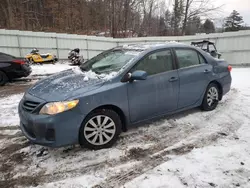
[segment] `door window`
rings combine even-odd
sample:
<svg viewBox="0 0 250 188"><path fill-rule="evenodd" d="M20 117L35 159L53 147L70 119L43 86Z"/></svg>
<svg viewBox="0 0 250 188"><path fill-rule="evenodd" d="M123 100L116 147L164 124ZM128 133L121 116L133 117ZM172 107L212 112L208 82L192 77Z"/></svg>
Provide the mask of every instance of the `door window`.
<svg viewBox="0 0 250 188"><path fill-rule="evenodd" d="M170 50L165 50L161 51L158 51L146 56L145 58L140 61L132 68L131 72L138 70L146 71L148 75L152 75L168 71L173 70L173 60L172 55Z"/></svg>
<svg viewBox="0 0 250 188"><path fill-rule="evenodd" d="M175 52L176 50L176 55L178 60L179 68L183 68L192 66L199 65L200 63L199 56L198 58L198 53L196 51L188 49L176 49Z"/></svg>

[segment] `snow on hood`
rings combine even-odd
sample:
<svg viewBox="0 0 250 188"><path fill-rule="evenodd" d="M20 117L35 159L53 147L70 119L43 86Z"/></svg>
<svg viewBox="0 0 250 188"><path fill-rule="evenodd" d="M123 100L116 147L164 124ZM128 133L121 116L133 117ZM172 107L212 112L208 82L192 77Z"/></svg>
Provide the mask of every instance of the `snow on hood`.
<svg viewBox="0 0 250 188"><path fill-rule="evenodd" d="M82 72L80 68L76 67L77 68L70 69L51 76L38 82L32 87L28 91L30 94L45 100L51 101L55 101L62 100L72 97L77 93L84 93L98 88L102 86L104 83L112 78L117 75L117 72L113 72L109 74L103 74L99 75L91 71L86 72Z"/></svg>
<svg viewBox="0 0 250 188"><path fill-rule="evenodd" d="M111 72L108 74L97 74L94 72L90 70L91 71L84 72L79 68L81 67L75 67L71 69L73 70L72 71L76 74L80 74L84 76L84 81L89 81L91 79L98 79L109 80L116 76L119 73L117 72Z"/></svg>

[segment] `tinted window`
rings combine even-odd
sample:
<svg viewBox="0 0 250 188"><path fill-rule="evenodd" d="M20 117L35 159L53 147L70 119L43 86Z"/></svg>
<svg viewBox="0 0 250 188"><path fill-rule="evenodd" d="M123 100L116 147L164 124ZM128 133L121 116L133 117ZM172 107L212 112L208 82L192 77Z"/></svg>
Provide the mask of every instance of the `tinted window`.
<svg viewBox="0 0 250 188"><path fill-rule="evenodd" d="M180 68L188 67L200 64L199 57L198 58L198 53L196 51L187 49L176 49L176 53L179 65L179 69Z"/></svg>
<svg viewBox="0 0 250 188"><path fill-rule="evenodd" d="M169 71L173 69L172 60L171 50L165 50L163 51L159 51L151 54L147 56L142 60L138 62L134 68L133 67L132 72L136 70L142 70L147 72L149 74L147 75L152 75L164 72Z"/></svg>
<svg viewBox="0 0 250 188"><path fill-rule="evenodd" d="M0 53L0 60L3 61L13 60L13 57L9 55L2 53Z"/></svg>

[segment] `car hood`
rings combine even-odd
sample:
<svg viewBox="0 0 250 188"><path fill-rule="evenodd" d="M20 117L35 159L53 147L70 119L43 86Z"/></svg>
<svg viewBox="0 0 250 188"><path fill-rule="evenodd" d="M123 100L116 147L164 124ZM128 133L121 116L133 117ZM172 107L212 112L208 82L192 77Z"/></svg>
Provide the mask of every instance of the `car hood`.
<svg viewBox="0 0 250 188"><path fill-rule="evenodd" d="M65 100L69 98L72 98L80 93L82 94L89 91L96 89L100 87L104 84L105 80L97 77L96 75L89 76L88 73L84 73L79 70L77 71L71 69L59 73L42 80L38 82L28 90L28 93L34 96L44 100L47 101L60 101Z"/></svg>

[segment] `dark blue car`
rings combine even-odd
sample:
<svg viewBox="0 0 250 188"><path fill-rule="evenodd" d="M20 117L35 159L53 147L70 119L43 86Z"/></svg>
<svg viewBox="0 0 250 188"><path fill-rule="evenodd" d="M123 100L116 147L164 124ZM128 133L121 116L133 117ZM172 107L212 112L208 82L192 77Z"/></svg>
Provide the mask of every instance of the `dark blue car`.
<svg viewBox="0 0 250 188"><path fill-rule="evenodd" d="M125 131L128 127L140 122L164 115L171 114L199 106L206 111L215 109L218 103L226 93L230 90L231 82L231 67L223 60L216 59L200 49L186 45L177 43L164 43L162 44L147 44L127 45L106 51L91 59L78 68L67 70L47 78L38 82L26 92L19 105L20 126L23 133L31 142L46 146L57 147L79 143L82 146L93 149L97 149L109 147L115 143L121 131Z"/></svg>

